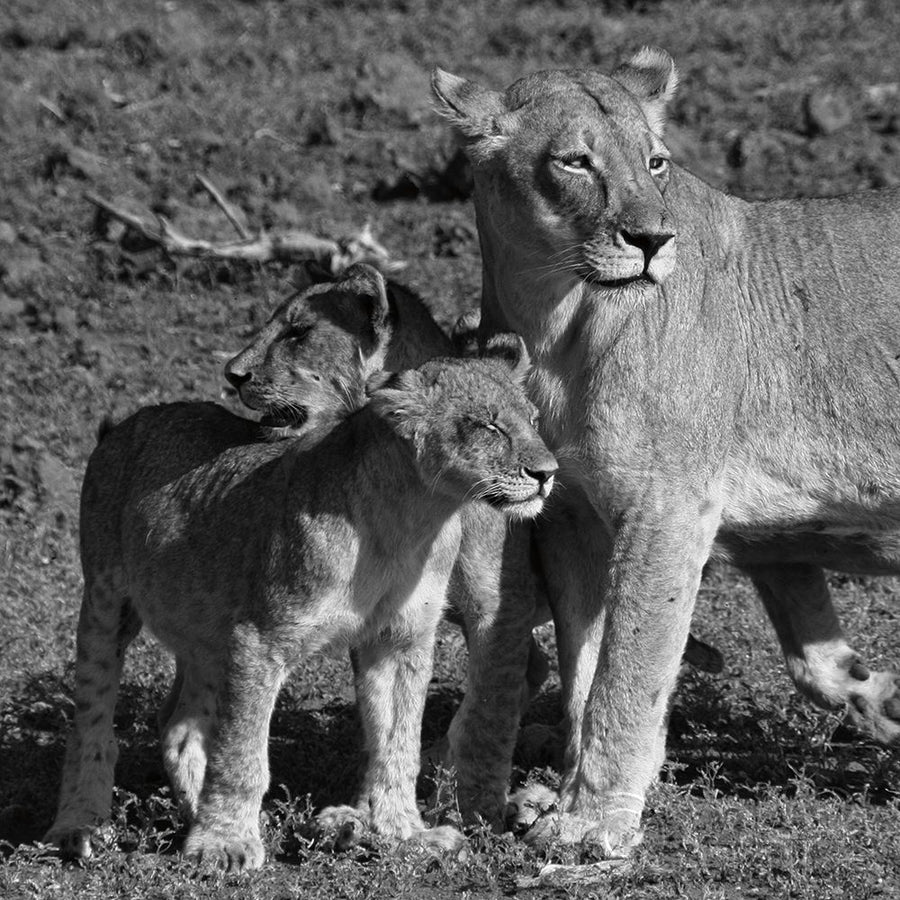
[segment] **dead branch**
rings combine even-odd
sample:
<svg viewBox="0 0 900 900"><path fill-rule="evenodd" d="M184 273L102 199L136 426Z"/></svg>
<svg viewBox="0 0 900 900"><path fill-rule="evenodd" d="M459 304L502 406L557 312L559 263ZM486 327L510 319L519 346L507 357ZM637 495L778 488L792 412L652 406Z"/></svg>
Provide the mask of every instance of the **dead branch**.
<svg viewBox="0 0 900 900"><path fill-rule="evenodd" d="M200 173L195 173L195 177L200 184L207 192L215 203L223 212L237 232L240 238L245 241L249 240L251 237L234 206L228 202L215 186L204 176Z"/></svg>
<svg viewBox="0 0 900 900"><path fill-rule="evenodd" d="M319 237L309 232L298 230L271 231L261 230L254 235L249 233L233 208L211 182L198 174L199 181L241 236L238 241L213 241L190 237L182 233L164 216L157 214L153 221L129 212L92 192L85 193L85 199L158 246L169 256L263 263L275 262L292 263L315 261L336 275L355 262L366 262L389 274L405 267L407 263L392 259L389 252L374 236L368 223L358 232L341 241Z"/></svg>

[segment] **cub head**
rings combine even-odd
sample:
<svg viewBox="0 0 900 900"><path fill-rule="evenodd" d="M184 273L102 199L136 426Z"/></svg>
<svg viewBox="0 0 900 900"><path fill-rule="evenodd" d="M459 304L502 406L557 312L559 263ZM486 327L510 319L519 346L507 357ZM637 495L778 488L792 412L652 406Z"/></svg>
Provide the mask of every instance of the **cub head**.
<svg viewBox="0 0 900 900"><path fill-rule="evenodd" d="M313 285L283 303L251 343L225 365L225 377L235 389L244 405L261 413L263 424L296 431L318 416L359 408L365 401L364 385L369 373L380 369L391 333L389 309L384 279L378 271L368 265L358 264L348 268L340 281Z"/></svg>
<svg viewBox="0 0 900 900"><path fill-rule="evenodd" d="M480 499L510 515L523 518L537 515L550 491L558 465L535 429L538 412L524 394L522 383L529 364L522 340L513 335L504 335L488 342L484 356L476 359L441 359L429 361L419 368L392 375L383 373L370 380L371 406L402 437L411 442L425 484L459 499Z"/></svg>
<svg viewBox="0 0 900 900"><path fill-rule="evenodd" d="M661 49L645 48L609 76L590 70L574 69L539 72L522 78L500 93L436 68L431 83L441 112L450 119L465 139L475 175L475 197L482 241L498 255L512 251L549 264L537 267L534 276L562 275L567 280L579 279L604 287L663 282L675 264L676 224L664 198L669 178L669 153L662 139L666 105L677 87L677 73L671 57Z"/></svg>

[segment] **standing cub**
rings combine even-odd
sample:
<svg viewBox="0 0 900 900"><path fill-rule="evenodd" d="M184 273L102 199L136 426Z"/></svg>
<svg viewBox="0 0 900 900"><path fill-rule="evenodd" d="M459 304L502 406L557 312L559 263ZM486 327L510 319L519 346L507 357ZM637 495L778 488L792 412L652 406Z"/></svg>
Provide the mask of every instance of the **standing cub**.
<svg viewBox="0 0 900 900"><path fill-rule="evenodd" d="M551 487L557 464L531 425L536 412L521 392L525 351L516 359L438 360L396 375L374 377L369 404L311 438L255 442L260 427L203 402L144 408L102 437L87 466L80 512L85 590L78 631L75 722L67 749L59 811L48 837L70 855L88 856L92 829L109 813L116 749L112 718L125 648L144 622L178 658L180 688L163 731L166 769L192 820L184 852L240 870L258 867L265 857L258 826L260 803L268 783L267 742L270 716L281 684L302 656L339 641L358 649L358 696L369 758L356 810L370 828L391 838L404 839L425 831L415 800L421 718L432 663L433 643L460 537L459 510L473 497L518 518L536 515Z"/></svg>

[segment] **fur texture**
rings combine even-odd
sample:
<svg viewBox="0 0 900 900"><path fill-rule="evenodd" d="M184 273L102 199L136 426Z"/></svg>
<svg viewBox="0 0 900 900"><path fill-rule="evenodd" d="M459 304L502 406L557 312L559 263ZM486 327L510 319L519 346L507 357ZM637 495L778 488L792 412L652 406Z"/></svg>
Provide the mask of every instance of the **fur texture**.
<svg viewBox="0 0 900 900"><path fill-rule="evenodd" d="M178 677L163 724L164 758L173 787L192 823L184 851L238 870L260 866L264 854L258 827L260 803L268 782L267 745L269 719L280 686L300 657L338 642L356 648L358 700L366 736L367 767L355 809L361 822L389 838L408 839L425 831L415 800L421 718L432 662L433 640L460 540L459 510L473 498L515 518L536 514L552 485L556 462L530 424L536 413L515 380L522 372L507 360L437 361L383 380L367 405L326 428L281 441L260 441L260 426L206 403L176 404L143 409L107 433L90 458L82 493L81 528L85 590L78 632L75 723L67 749L58 816L47 837L72 856L88 856L92 830L109 812L116 750L112 719L125 648L144 622L178 659Z"/></svg>
<svg viewBox="0 0 900 900"><path fill-rule="evenodd" d="M670 162L662 137L663 111L678 79L668 54L646 50L608 76L589 70L548 71L527 76L499 93L436 70L433 81L440 105L466 139L474 165L476 210L484 263L482 330L514 330L523 335L533 359L531 393L542 412L542 432L558 451L564 486L539 528L539 542L556 622L569 735L559 812L533 828L534 839L591 840L610 855L627 852L637 839L645 793L663 758L666 715L703 565L710 558L729 560L752 575L776 628L797 687L821 705L845 709L858 729L884 743L900 743L900 687L892 672L870 673L848 645L832 607L821 569L884 573L900 571L900 274L891 261L900 237L900 191L892 190L831 199L747 203L718 192Z"/></svg>
<svg viewBox="0 0 900 900"><path fill-rule="evenodd" d="M469 652L467 692L445 738L428 755L456 772L459 807L466 821L478 814L496 826L503 826L506 795L519 721L525 704L545 680L549 668L531 634L534 625L549 620L550 612L537 555L534 551L530 522L511 522L487 506L475 505L463 509L460 551L450 580L447 615L463 628ZM357 314L349 314L340 284L300 293L282 305L249 345L226 365L225 373L247 404L269 418L281 402L302 410L315 404L319 385L347 378L346 371L357 359L365 372L380 363L389 369L408 368L447 351L450 344L419 298L395 283L388 283L385 300L370 304L378 292L368 289L356 292ZM515 365L520 356L519 343L508 335L494 335L483 348L477 339L478 311L462 316L451 339L458 355L503 354ZM701 642L689 637L684 660L709 671L721 671L721 654ZM307 423L293 428L294 433L302 433L312 420L302 419ZM267 395L277 398L271 407L266 401Z"/></svg>

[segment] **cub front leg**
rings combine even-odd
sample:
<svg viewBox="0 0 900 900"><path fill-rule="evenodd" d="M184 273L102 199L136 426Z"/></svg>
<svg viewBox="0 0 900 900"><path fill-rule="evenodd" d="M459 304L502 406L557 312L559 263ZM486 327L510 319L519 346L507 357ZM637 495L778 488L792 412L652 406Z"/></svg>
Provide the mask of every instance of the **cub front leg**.
<svg viewBox="0 0 900 900"><path fill-rule="evenodd" d="M261 801L269 782L267 749L271 714L287 669L276 650L265 641L253 625L237 626L229 644L223 682L219 689L217 721L213 733L195 820L189 832L184 849L186 855L201 862L218 864L232 871L241 871L261 867L265 856L259 829Z"/></svg>
<svg viewBox="0 0 900 900"><path fill-rule="evenodd" d="M559 813L540 821L528 836L534 841L587 842L596 846L608 857L627 856L641 838L640 823L646 792L663 759L667 710L687 638L700 576L719 523L720 505L695 496L678 494L667 485L668 496L646 496L643 508L624 511L617 519L608 565L604 604L594 603L598 620L602 616L602 627L593 622L589 638L600 638L596 666L586 700L577 747L572 747L559 802ZM591 609L592 583L581 584L580 610ZM575 675L581 678L591 650L587 640L579 648L583 661ZM592 531L604 550L603 527L598 520ZM564 617L567 610L559 609L558 617Z"/></svg>
<svg viewBox="0 0 900 900"><path fill-rule="evenodd" d="M415 790L421 755L421 726L427 690L432 671L435 633L443 608L452 559L448 559L446 569L437 573L426 573L404 604L389 620L372 626L373 637L357 646L355 657L357 703L365 733L366 767L355 808L357 817L369 828L390 840L401 841L410 839L443 850L459 849L464 839L456 830L448 827L427 829L417 808ZM332 828L339 827L340 809L326 808L319 817ZM348 820L354 817L347 811Z"/></svg>
<svg viewBox="0 0 900 900"><path fill-rule="evenodd" d="M451 581L451 597L464 619L469 656L467 685L464 700L454 717L448 733L449 763L456 768L458 805L465 820L480 814L495 828L502 825L517 733L522 711L529 698L528 672L539 580L531 560L531 523L510 523L495 511L474 506L465 520L459 557Z"/></svg>
<svg viewBox="0 0 900 900"><path fill-rule="evenodd" d="M210 736L215 723L217 696L221 676L218 664L213 660L205 659L178 660L175 681L159 717L164 765L181 812L189 822L195 819L205 773Z"/></svg>
<svg viewBox="0 0 900 900"><path fill-rule="evenodd" d="M870 671L848 643L833 605L824 573L818 566L794 564L745 568L757 589L778 636L791 677L798 689L820 707L833 710L846 709L849 720L859 731L886 745L900 744L900 676L890 671Z"/></svg>

